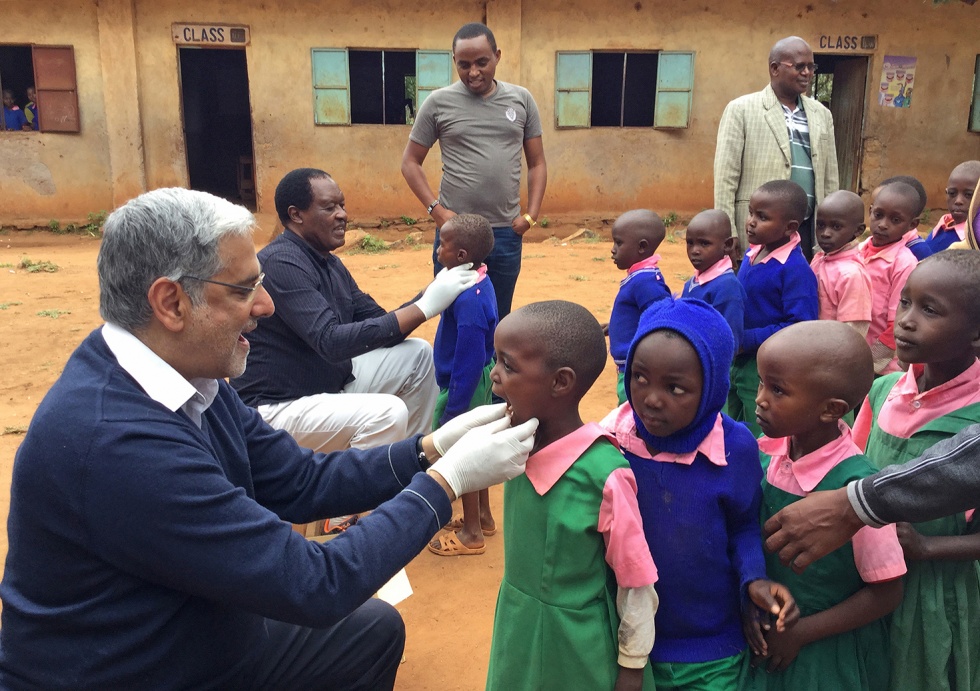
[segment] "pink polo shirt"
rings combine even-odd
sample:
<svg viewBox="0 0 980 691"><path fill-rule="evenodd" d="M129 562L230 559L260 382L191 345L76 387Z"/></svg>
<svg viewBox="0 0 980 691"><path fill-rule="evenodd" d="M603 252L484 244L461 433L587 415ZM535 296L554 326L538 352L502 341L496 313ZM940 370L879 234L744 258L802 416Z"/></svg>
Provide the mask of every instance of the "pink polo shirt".
<svg viewBox="0 0 980 691"><path fill-rule="evenodd" d="M818 282L819 319L846 322L870 322L873 302L871 281L866 272L856 243L852 242L838 250L829 254L818 252L810 263Z"/></svg>
<svg viewBox="0 0 980 691"><path fill-rule="evenodd" d="M627 275L631 274L637 271L645 269L658 268L658 264L661 258L659 254L655 254L650 257L634 264L627 269Z"/></svg>
<svg viewBox="0 0 980 691"><path fill-rule="evenodd" d="M692 281L692 285L702 286L724 274L729 271L733 270L733 264L731 259L727 254L706 270L702 272L695 272Z"/></svg>
<svg viewBox="0 0 980 691"><path fill-rule="evenodd" d="M790 438L773 439L764 436L759 439L760 450L771 457L766 480L771 486L796 496L805 497L817 486L836 465L853 456L862 454L853 440L850 430L844 422L838 421L841 436L815 451L805 455L794 461L790 457ZM852 538L855 566L865 583L876 583L892 580L907 572L903 551L897 537L896 527L892 524L879 529L864 526Z"/></svg>
<svg viewBox="0 0 980 691"><path fill-rule="evenodd" d="M614 470L607 478L600 507L597 529L603 536L606 547L605 559L616 575L617 583L621 588L638 588L654 584L657 580L657 572L644 534L636 497L637 488L633 471L627 467ZM526 467L526 475L537 493L543 497L575 462L597 439L605 437L615 444L616 440L609 435L597 423L588 423L570 434L550 444L529 457Z"/></svg>
<svg viewBox="0 0 980 691"><path fill-rule="evenodd" d="M967 223L965 219L962 223L957 224L953 222L953 218L951 214L944 214L934 228L930 232L928 237L930 240L942 232L948 232L955 231L960 241L966 240L966 229Z"/></svg>
<svg viewBox="0 0 980 691"><path fill-rule="evenodd" d="M876 373L883 374L902 370L894 354L894 341L893 326L901 291L918 261L902 240L879 248L874 246L870 238L859 245L859 255L872 284L872 307L871 324L866 338L874 357Z"/></svg>
<svg viewBox="0 0 980 691"><path fill-rule="evenodd" d="M722 417L720 413L717 417L715 423L711 430L694 451L682 454L662 452L652 457L645 443L637 434L631 406L628 402L610 412L598 425L613 435L621 448L641 458L663 462L691 465L699 452L705 455L710 462L718 466L727 466Z"/></svg>
<svg viewBox="0 0 980 691"><path fill-rule="evenodd" d="M765 263L772 259L776 260L784 265L791 251L800 244L801 238L798 232L793 232L788 242L778 248L764 257L756 261L755 257L764 249L764 245L750 245L745 256L749 259L751 264L761 263Z"/></svg>

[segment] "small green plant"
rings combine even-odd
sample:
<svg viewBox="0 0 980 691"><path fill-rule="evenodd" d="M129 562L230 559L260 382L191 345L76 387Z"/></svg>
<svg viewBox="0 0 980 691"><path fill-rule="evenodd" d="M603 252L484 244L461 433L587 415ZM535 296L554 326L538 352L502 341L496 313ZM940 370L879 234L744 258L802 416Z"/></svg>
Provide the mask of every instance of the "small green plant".
<svg viewBox="0 0 980 691"><path fill-rule="evenodd" d="M403 224L408 226L412 226L418 224L418 219L406 215L402 215L400 218Z"/></svg>
<svg viewBox="0 0 980 691"><path fill-rule="evenodd" d="M15 268L14 264L12 263L0 263L0 268Z"/></svg>
<svg viewBox="0 0 980 691"><path fill-rule="evenodd" d="M20 435L25 434L27 430L27 426L5 426L3 430L3 435Z"/></svg>
<svg viewBox="0 0 980 691"><path fill-rule="evenodd" d="M678 220L678 216L676 212L670 211L664 216L663 221L665 227L670 228L676 224Z"/></svg>
<svg viewBox="0 0 980 691"><path fill-rule="evenodd" d="M598 256L592 258L592 261L597 262L603 262L607 259L606 258L605 256Z"/></svg>
<svg viewBox="0 0 980 691"><path fill-rule="evenodd" d="M59 221L55 219L49 220L48 226L51 231L55 233L61 233L61 227Z"/></svg>
<svg viewBox="0 0 980 691"><path fill-rule="evenodd" d="M543 228L547 228L550 224L550 220L546 217L543 217L537 224Z"/></svg>
<svg viewBox="0 0 980 691"><path fill-rule="evenodd" d="M575 281L583 282L588 280L588 277L584 275L571 275L570 278Z"/></svg>
<svg viewBox="0 0 980 691"><path fill-rule="evenodd" d="M29 273L35 273L42 272L53 273L58 271L59 267L55 263L45 260L35 261L25 257L19 263L18 268L26 270Z"/></svg>
<svg viewBox="0 0 980 691"><path fill-rule="evenodd" d="M584 234L583 238L584 242L591 244L596 244L604 241L602 237L597 233Z"/></svg>
<svg viewBox="0 0 980 691"><path fill-rule="evenodd" d="M387 252L390 249L388 243L381 239L368 234L354 245L348 252L352 254L357 254L361 253L372 254Z"/></svg>
<svg viewBox="0 0 980 691"><path fill-rule="evenodd" d="M102 230L108 214L105 210L97 212L90 212L87 216L87 223L82 226L81 230L93 236L97 237L101 236Z"/></svg>
<svg viewBox="0 0 980 691"><path fill-rule="evenodd" d="M37 312L36 315L38 316L56 319L63 315L71 314L71 311L67 310L52 309L50 310L42 310Z"/></svg>
<svg viewBox="0 0 980 691"><path fill-rule="evenodd" d="M376 270L380 270L395 269L399 268L399 264L383 264L376 267Z"/></svg>
<svg viewBox="0 0 980 691"><path fill-rule="evenodd" d="M388 228L391 224L391 223L388 219L382 218L379 222L379 227L383 229L384 229Z"/></svg>
<svg viewBox="0 0 980 691"><path fill-rule="evenodd" d="M6 310L11 307L16 306L22 305L24 303L17 301L9 302L0 303L0 310Z"/></svg>

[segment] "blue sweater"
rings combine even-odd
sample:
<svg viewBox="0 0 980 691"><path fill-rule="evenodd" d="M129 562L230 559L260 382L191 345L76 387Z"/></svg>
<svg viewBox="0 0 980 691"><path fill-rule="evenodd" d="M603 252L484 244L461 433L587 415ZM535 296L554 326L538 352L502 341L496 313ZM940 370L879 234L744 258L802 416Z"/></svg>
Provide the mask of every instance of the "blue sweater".
<svg viewBox="0 0 980 691"><path fill-rule="evenodd" d="M495 292L490 278L485 278L462 293L442 314L434 341L433 352L437 383L441 389L448 389L448 401L440 425L468 410L483 370L490 362L493 356L493 336L498 319Z"/></svg>
<svg viewBox="0 0 980 691"><path fill-rule="evenodd" d="M920 261L937 252L947 248L954 241L958 240L958 236L952 232L953 238L946 242L944 246L938 248L934 246L932 242L922 238L918 235L907 242L906 245L918 260Z"/></svg>
<svg viewBox="0 0 980 691"><path fill-rule="evenodd" d="M794 323L818 319L818 303L817 280L798 245L793 248L784 264L774 259L752 265L747 257L741 264L737 276L746 294L742 351L753 356L764 341L778 331Z"/></svg>
<svg viewBox="0 0 980 691"><path fill-rule="evenodd" d="M728 466L716 466L699 452L692 465L649 460L624 451L637 481L639 506L645 534L660 576L656 588L661 602L655 620L657 636L650 658L654 662L692 663L713 661L734 655L747 648L741 625L741 601L748 583L766 577L759 518L762 472L757 442L744 426L723 415L724 436Z"/></svg>
<svg viewBox="0 0 980 691"><path fill-rule="evenodd" d="M741 347L744 324L744 314L746 299L744 289L733 271L729 270L704 285L693 285L693 278L688 280L685 284L682 293L682 297L700 299L715 308L724 318L733 332L736 353Z"/></svg>
<svg viewBox="0 0 980 691"><path fill-rule="evenodd" d="M3 604L0 634L0 688L83 689L241 687L255 660L267 653L266 617L311 627L325 627L347 616L420 551L451 514L449 499L432 478L420 472L413 439L372 450L317 454L299 447L287 434L273 430L223 381L199 428L182 412L173 412L150 398L118 364L98 330L82 343L40 405L15 459L8 526L9 548L0 594ZM308 542L288 525L378 507L376 511L327 545Z"/></svg>
<svg viewBox="0 0 980 691"><path fill-rule="evenodd" d="M629 347L635 335L640 316L644 310L656 301L670 296L670 291L659 268L641 268L629 274L622 281L613 305L608 326L610 353L619 370L624 370Z"/></svg>

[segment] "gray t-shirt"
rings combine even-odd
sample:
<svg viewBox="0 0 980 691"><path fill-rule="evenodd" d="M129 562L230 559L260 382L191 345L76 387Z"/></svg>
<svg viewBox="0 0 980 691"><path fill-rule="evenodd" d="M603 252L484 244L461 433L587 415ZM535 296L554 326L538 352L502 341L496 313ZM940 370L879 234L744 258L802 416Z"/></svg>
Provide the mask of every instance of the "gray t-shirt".
<svg viewBox="0 0 980 691"><path fill-rule="evenodd" d="M497 92L486 98L472 94L461 81L439 89L428 96L419 109L410 137L412 141L429 149L439 140L443 166L439 197L444 207L458 213L476 213L482 215L494 226L508 226L520 213L520 193L521 159L524 141L543 135L537 107L529 91L522 87L497 80Z"/></svg>

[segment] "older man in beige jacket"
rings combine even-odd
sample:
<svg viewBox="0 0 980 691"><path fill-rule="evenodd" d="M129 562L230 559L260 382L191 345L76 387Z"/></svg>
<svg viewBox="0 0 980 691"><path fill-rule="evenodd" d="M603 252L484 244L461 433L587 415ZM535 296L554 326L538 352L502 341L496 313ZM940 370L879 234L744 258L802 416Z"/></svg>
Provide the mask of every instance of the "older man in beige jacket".
<svg viewBox="0 0 980 691"><path fill-rule="evenodd" d="M812 211L825 196L839 188L833 121L828 109L815 100L804 95L809 89L817 68L810 46L800 37L788 37L777 42L770 51L769 62L770 84L762 91L742 96L730 102L724 110L719 126L714 164L714 204L731 218L742 251L746 249L745 230L749 200L753 191L766 182L776 179L790 179L800 184L808 194L808 217L800 229L802 248L809 261L814 247Z"/></svg>

